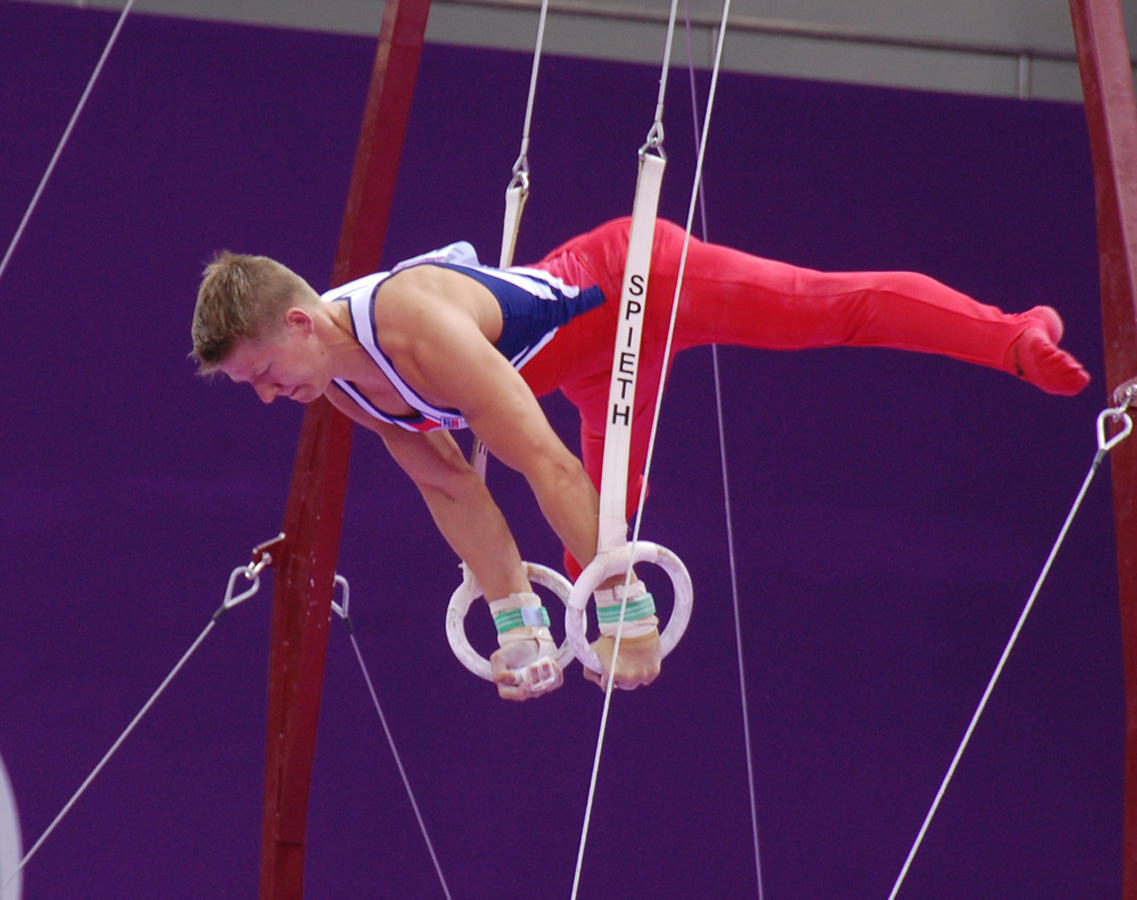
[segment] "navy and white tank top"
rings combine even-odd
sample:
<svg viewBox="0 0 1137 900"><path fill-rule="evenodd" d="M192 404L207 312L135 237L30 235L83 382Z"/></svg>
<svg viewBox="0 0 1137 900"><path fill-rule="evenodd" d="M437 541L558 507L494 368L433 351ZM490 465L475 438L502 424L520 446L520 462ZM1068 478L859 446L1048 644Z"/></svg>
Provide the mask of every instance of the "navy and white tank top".
<svg viewBox="0 0 1137 900"><path fill-rule="evenodd" d="M538 269L518 267L501 270L480 265L473 247L467 242L460 242L401 262L389 272L380 272L348 283L322 295L321 299L328 302L342 301L348 303L355 337L405 401L416 412L401 416L383 412L370 403L355 385L345 379L335 379L336 385L367 413L378 420L413 431L466 428L467 423L459 410L436 407L420 396L403 380L378 344L373 313L376 293L386 278L414 265L436 265L466 274L490 290L502 309L503 325L496 347L518 371L547 344L562 325L604 303L605 298L599 286L582 287L567 284L561 279Z"/></svg>

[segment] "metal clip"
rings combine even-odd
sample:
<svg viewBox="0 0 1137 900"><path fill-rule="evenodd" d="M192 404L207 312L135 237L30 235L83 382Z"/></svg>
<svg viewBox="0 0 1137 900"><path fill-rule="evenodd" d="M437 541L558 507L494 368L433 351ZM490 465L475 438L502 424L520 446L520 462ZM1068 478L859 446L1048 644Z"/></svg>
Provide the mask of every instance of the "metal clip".
<svg viewBox="0 0 1137 900"><path fill-rule="evenodd" d="M1127 403L1116 409L1107 409L1102 411L1097 418L1097 430L1099 453L1107 452L1127 437L1132 431L1132 421L1126 410ZM1119 431L1111 437L1106 437L1105 423L1107 419L1122 423Z"/></svg>
<svg viewBox="0 0 1137 900"><path fill-rule="evenodd" d="M507 191L515 188L520 187L523 193L527 194L529 190L529 166L526 154L522 154L515 163L512 172L512 177L510 182L507 187Z"/></svg>
<svg viewBox="0 0 1137 900"><path fill-rule="evenodd" d="M643 156L653 150L660 158L667 159L662 147L664 139L664 129L662 121L657 119L649 131L644 143L638 151L639 156Z"/></svg>
<svg viewBox="0 0 1137 900"><path fill-rule="evenodd" d="M225 612L238 605L258 592L260 584L259 574L267 567L274 565L275 561L271 552L283 544L286 535L282 532L276 537L254 547L249 564L235 568L230 576L223 602L213 617L214 621L218 620ZM248 580L252 582L251 586L243 592L235 595L236 582L239 575L243 575Z"/></svg>
<svg viewBox="0 0 1137 900"><path fill-rule="evenodd" d="M1114 390L1112 397L1113 401L1116 405L1119 412L1124 412L1128 409L1130 405L1137 404L1137 376L1118 385Z"/></svg>
<svg viewBox="0 0 1137 900"><path fill-rule="evenodd" d="M253 548L251 555L251 561L248 567L253 575L259 574L264 568L276 564L272 554L282 546L286 536L282 531L274 538L260 544Z"/></svg>
<svg viewBox="0 0 1137 900"><path fill-rule="evenodd" d="M333 592L336 585L342 587L342 594L343 598L342 603L338 603L333 599L331 603L331 609L344 620L348 621L349 597L350 591L348 581L342 576L337 573L334 576Z"/></svg>

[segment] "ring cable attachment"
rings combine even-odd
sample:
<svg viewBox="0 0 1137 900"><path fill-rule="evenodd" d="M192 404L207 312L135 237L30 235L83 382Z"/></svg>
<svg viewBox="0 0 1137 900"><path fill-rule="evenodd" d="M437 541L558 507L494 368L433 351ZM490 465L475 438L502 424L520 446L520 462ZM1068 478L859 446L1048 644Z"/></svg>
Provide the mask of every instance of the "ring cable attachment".
<svg viewBox="0 0 1137 900"><path fill-rule="evenodd" d="M630 582L632 564L646 561L663 567L673 582L675 601L672 616L661 638L661 655L666 656L682 637L690 618L694 594L689 573L676 554L656 544L636 539L629 543L625 509L633 424L632 407L636 389L646 298L648 292L655 227L666 160L658 146L652 153L647 144L639 151L639 168L618 317L620 328L614 347L601 473L597 554L577 579L566 605L565 630L573 651L582 664L598 674L603 674L603 664L588 640L585 611L593 593L605 579L623 573Z"/></svg>

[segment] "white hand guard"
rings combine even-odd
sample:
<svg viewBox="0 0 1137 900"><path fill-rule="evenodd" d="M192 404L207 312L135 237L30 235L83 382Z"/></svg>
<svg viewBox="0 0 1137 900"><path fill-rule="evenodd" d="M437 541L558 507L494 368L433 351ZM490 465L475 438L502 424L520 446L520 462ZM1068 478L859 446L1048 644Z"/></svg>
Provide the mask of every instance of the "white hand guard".
<svg viewBox="0 0 1137 900"><path fill-rule="evenodd" d="M518 686L527 686L532 694L541 693L559 687L563 682L563 672L556 660L558 649L549 629L549 617L538 596L530 592L516 592L503 599L490 601L488 605L494 618L504 662L518 680Z"/></svg>

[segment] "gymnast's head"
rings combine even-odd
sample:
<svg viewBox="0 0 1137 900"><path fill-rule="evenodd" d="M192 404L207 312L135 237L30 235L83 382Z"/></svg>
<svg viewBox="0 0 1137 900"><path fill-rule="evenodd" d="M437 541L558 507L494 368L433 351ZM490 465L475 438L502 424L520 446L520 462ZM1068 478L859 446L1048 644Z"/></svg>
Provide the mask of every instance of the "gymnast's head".
<svg viewBox="0 0 1137 900"><path fill-rule="evenodd" d="M313 332L312 317L320 302L317 294L300 276L268 257L220 252L205 269L194 311L191 330L193 348L189 356L197 362L199 375L226 374L235 381L252 383L260 397L268 403L278 394L307 403L324 391L312 383L312 348L306 345Z"/></svg>

